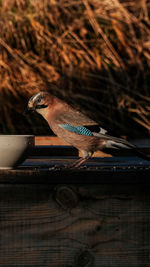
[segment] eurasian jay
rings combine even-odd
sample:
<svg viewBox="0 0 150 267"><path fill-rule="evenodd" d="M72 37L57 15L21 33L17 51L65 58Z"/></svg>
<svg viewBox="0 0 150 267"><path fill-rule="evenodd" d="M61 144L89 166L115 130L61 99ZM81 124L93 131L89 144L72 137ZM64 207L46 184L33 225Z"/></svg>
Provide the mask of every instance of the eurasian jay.
<svg viewBox="0 0 150 267"><path fill-rule="evenodd" d="M149 157L145 155L137 150L136 146L123 139L111 136L107 134L107 131L100 127L97 123L80 112L74 109L66 103L58 98L53 96L49 93L45 91L42 91L30 97L27 108L27 111L35 111L42 115L47 122L54 133L69 144L77 148L81 153L82 157L78 160L75 161L72 165L72 167L78 167L92 156L95 151L102 150L105 148L113 148L120 149L125 148L132 149L135 153L140 155L143 158L149 160Z"/></svg>

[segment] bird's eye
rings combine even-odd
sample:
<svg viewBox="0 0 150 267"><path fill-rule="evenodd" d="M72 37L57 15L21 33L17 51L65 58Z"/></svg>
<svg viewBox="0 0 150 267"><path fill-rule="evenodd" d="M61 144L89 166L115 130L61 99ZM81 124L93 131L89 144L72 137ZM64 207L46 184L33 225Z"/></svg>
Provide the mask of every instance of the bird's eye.
<svg viewBox="0 0 150 267"><path fill-rule="evenodd" d="M41 102L41 98L38 98L37 101L39 104Z"/></svg>

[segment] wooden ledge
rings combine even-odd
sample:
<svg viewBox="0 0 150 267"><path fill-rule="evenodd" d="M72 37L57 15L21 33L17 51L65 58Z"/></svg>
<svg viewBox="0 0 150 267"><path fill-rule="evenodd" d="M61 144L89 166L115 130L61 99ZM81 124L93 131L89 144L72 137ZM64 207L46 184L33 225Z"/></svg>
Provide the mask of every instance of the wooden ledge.
<svg viewBox="0 0 150 267"><path fill-rule="evenodd" d="M94 158L90 160L84 165L77 169L73 169L65 168L64 165L72 162L76 158L65 157L61 158L57 157L35 157L28 159L21 165L17 168L13 170L0 170L0 183L7 183L14 184L12 183L27 184L54 184L58 183L62 184L66 183L75 184L86 184L90 183L109 184L145 184L149 183L150 179L150 167L149 162L138 160L140 159L134 159L130 157L126 158Z"/></svg>
<svg viewBox="0 0 150 267"><path fill-rule="evenodd" d="M35 149L32 154L33 155L39 155L43 156L45 155L50 156L48 155L59 156L57 155L66 156L81 156L77 149L72 146L70 146L62 140L59 138L55 136L36 136L35 139ZM99 151L98 151L94 153L94 157L112 157L111 155L114 151L114 149L105 149L105 152ZM150 145L144 145L140 143L139 147L138 145L140 151L141 151L147 155L150 155ZM129 156L134 154L128 149L123 149L120 151L118 150L116 154L118 156Z"/></svg>
<svg viewBox="0 0 150 267"><path fill-rule="evenodd" d="M11 170L0 170L0 183L11 184L55 184L59 183L62 184L66 183L75 184L86 184L90 183L109 184L148 184L150 180L150 162L141 159L137 157L130 156L128 149L121 151L121 157L117 151L118 157L108 157L108 153L112 153L110 149L108 149L107 154L100 152L94 154L94 156L99 156L91 159L78 169L73 169L65 168L65 166L71 163L78 158L78 151L71 146L66 145L63 141L56 137L35 137L35 149L23 163L15 169ZM140 148L145 154L145 149L149 152L149 147L144 148Z"/></svg>

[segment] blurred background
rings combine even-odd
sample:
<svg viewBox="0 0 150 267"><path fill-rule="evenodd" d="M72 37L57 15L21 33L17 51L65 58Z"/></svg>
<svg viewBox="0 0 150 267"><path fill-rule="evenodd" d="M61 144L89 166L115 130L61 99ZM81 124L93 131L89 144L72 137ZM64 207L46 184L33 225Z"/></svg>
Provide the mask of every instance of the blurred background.
<svg viewBox="0 0 150 267"><path fill-rule="evenodd" d="M150 133L150 13L150 1L141 0L39 0L0 0L0 115L0 134L24 134L47 135L52 134L43 118L36 114L25 116L23 113L29 98L40 90L46 90L60 98L98 122L102 127L112 131L116 135L127 136L127 138L147 138Z"/></svg>

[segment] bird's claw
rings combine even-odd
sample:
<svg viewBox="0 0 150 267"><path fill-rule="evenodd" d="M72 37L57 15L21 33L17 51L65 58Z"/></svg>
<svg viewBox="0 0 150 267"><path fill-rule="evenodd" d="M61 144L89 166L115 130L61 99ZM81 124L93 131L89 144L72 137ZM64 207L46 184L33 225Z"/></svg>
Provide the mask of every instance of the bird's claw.
<svg viewBox="0 0 150 267"><path fill-rule="evenodd" d="M88 158L79 158L79 159L74 161L70 164L65 165L65 168L70 169L76 169L80 167L81 167L82 164L88 160Z"/></svg>

